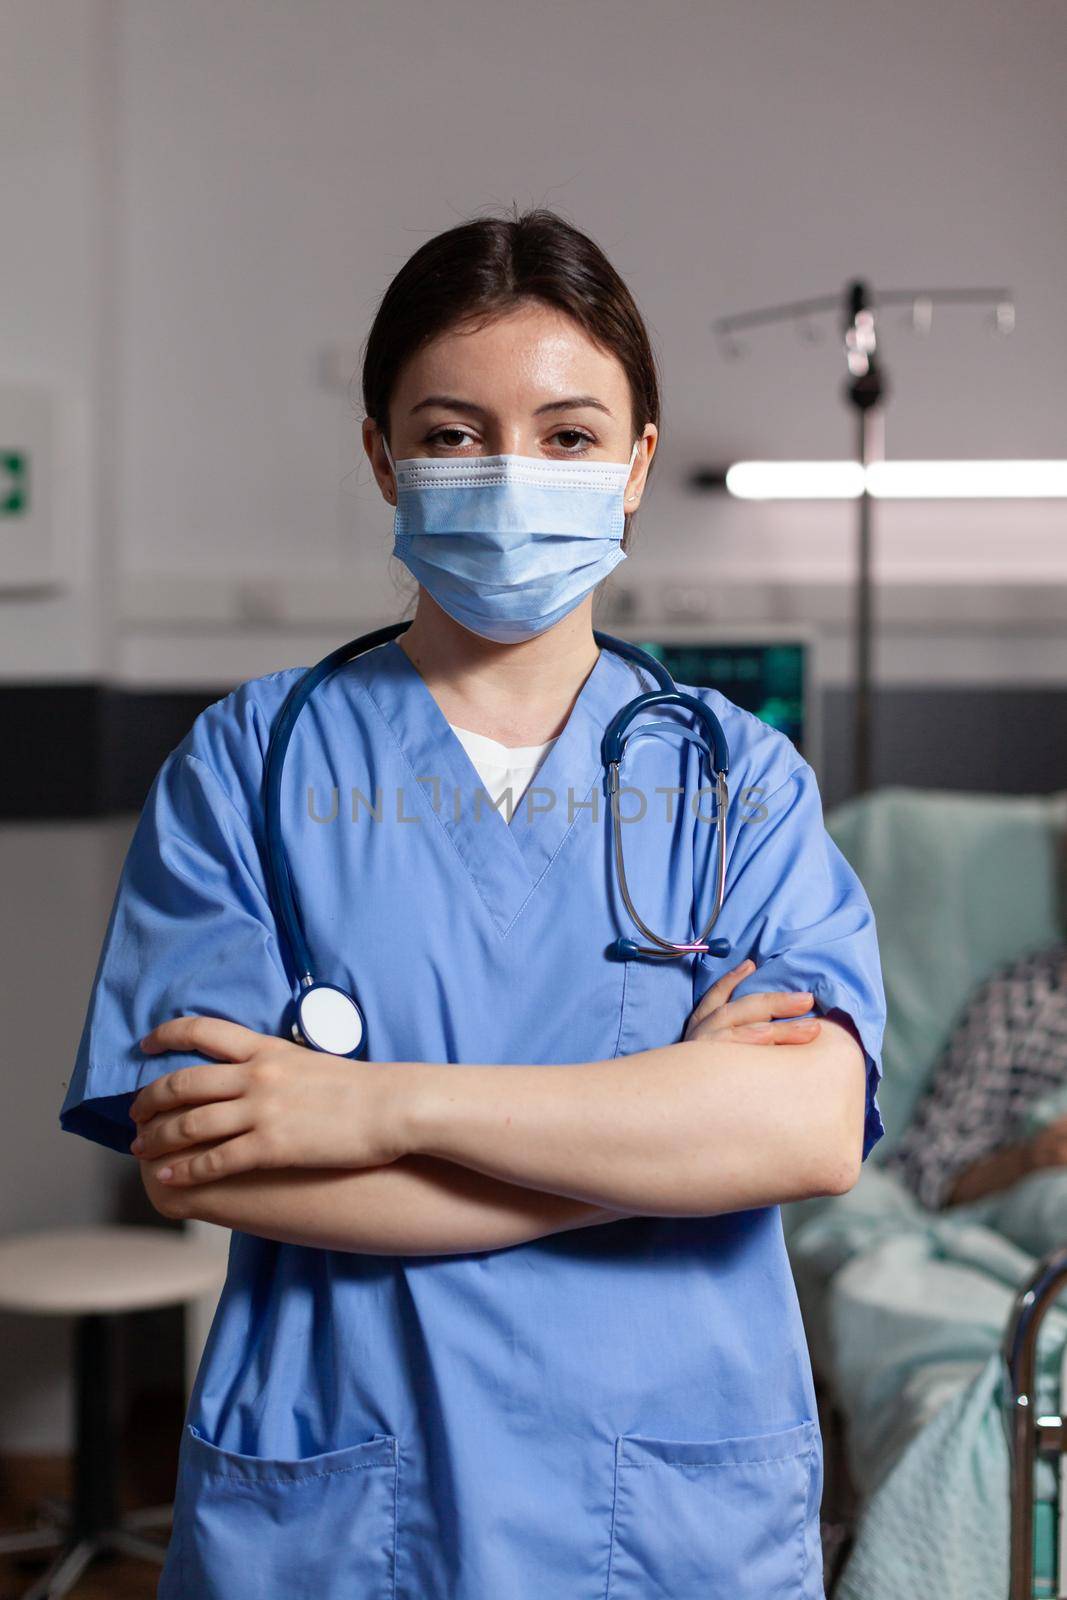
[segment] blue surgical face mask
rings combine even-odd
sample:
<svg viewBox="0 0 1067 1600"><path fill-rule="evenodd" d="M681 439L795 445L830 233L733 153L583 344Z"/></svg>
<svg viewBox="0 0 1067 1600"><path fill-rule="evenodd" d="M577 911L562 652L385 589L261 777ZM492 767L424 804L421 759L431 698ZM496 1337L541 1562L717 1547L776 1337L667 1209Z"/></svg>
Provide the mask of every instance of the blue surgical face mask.
<svg viewBox="0 0 1067 1600"><path fill-rule="evenodd" d="M409 458L394 461L383 439L396 479L398 496L394 522L394 552L442 608L473 633L501 642L519 642L536 636L566 615L623 560L624 494L640 441L635 442L629 463L536 458L504 454L460 460Z"/></svg>

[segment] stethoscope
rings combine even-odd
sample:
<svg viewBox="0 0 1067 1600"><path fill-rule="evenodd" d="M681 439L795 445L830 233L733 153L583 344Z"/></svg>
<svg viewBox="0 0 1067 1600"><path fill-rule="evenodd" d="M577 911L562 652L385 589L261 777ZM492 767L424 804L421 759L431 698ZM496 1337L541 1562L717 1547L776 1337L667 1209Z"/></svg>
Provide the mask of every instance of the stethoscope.
<svg viewBox="0 0 1067 1600"><path fill-rule="evenodd" d="M625 959L636 956L670 960L688 954L728 955L729 940L707 938L722 910L725 888L728 745L718 718L700 699L679 690L667 668L640 647L594 630L597 646L611 650L648 671L660 687L635 697L614 716L603 735L602 754L611 822L613 858L623 901L633 922L648 944L620 936L606 950L610 958ZM620 769L625 749L631 739L667 731L689 739L706 753L714 780L716 808L716 883L713 910L696 941L678 942L660 937L639 917L628 886L622 842ZM363 653L399 637L411 625L409 620L379 629L335 649L298 679L282 704L273 727L265 763L264 786L267 886L269 898L298 994L291 1031L295 1040L313 1049L348 1057L363 1055L367 1030L361 1008L352 994L337 985L317 980L294 894L281 828L281 786L284 762L296 720L315 688L340 668ZM627 732L636 716L654 706L675 706L694 715L704 734L671 721L643 723Z"/></svg>

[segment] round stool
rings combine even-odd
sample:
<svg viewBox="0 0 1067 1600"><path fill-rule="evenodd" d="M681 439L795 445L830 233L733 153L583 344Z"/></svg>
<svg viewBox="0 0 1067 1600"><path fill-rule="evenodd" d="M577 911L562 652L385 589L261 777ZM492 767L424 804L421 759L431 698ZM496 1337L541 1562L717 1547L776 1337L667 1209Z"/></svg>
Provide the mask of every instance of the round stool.
<svg viewBox="0 0 1067 1600"><path fill-rule="evenodd" d="M222 1288L226 1264L215 1242L163 1228L98 1226L36 1232L0 1241L0 1311L74 1317L75 1322L73 1494L52 1520L36 1529L0 1535L0 1556L60 1546L55 1562L24 1594L23 1600L48 1600L68 1593L94 1557L110 1549L162 1564L167 1545L143 1536L144 1531L170 1523L171 1506L155 1507L120 1516L118 1508L118 1467L113 1410L111 1342L116 1316L186 1302Z"/></svg>

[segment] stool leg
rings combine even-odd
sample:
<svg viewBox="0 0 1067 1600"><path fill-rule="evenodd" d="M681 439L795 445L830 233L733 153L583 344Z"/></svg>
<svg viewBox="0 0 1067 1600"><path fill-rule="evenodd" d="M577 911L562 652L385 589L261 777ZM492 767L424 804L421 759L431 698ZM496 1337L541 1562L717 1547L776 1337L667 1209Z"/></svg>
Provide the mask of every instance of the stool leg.
<svg viewBox="0 0 1067 1600"><path fill-rule="evenodd" d="M0 1538L0 1556L16 1555L53 1547L64 1544L64 1534L58 1526L4 1534Z"/></svg>
<svg viewBox="0 0 1067 1600"><path fill-rule="evenodd" d="M70 1591L97 1551L97 1547L92 1540L87 1539L70 1547L62 1553L44 1575L40 1578L24 1593L22 1600L56 1600Z"/></svg>
<svg viewBox="0 0 1067 1600"><path fill-rule="evenodd" d="M79 1317L76 1327L75 1375L75 1453L71 1540L93 1539L99 1532L114 1526L118 1519L117 1460L113 1390L111 1323L107 1315L91 1314Z"/></svg>

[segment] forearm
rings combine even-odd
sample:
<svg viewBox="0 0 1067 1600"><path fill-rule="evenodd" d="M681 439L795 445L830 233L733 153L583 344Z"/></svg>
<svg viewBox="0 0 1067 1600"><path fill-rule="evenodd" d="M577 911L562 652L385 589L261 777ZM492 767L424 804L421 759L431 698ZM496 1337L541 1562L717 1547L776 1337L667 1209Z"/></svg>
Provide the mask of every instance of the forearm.
<svg viewBox="0 0 1067 1600"><path fill-rule="evenodd" d="M946 1206L964 1203L1007 1188L1024 1176L1028 1170L1026 1142L1018 1142L1003 1147L964 1168L957 1176L948 1193Z"/></svg>
<svg viewBox="0 0 1067 1600"><path fill-rule="evenodd" d="M673 1215L703 1215L762 1206L847 1189L858 1171L863 1119L864 1064L861 1046L842 1028L826 1021L812 1042L787 1048L764 1048L724 1041L693 1040L606 1061L560 1066L486 1066L406 1064L406 1148L455 1162L498 1179L629 1213Z"/></svg>
<svg viewBox="0 0 1067 1600"><path fill-rule="evenodd" d="M498 1249L576 1228L617 1220L623 1214L580 1200L518 1186L428 1155L412 1155L385 1166L358 1170L308 1169L259 1170L185 1188L171 1189L155 1180L153 1168L163 1163L144 1163L145 1188L156 1207L170 1217L194 1218L282 1242L357 1253L399 1255L446 1254Z"/></svg>

